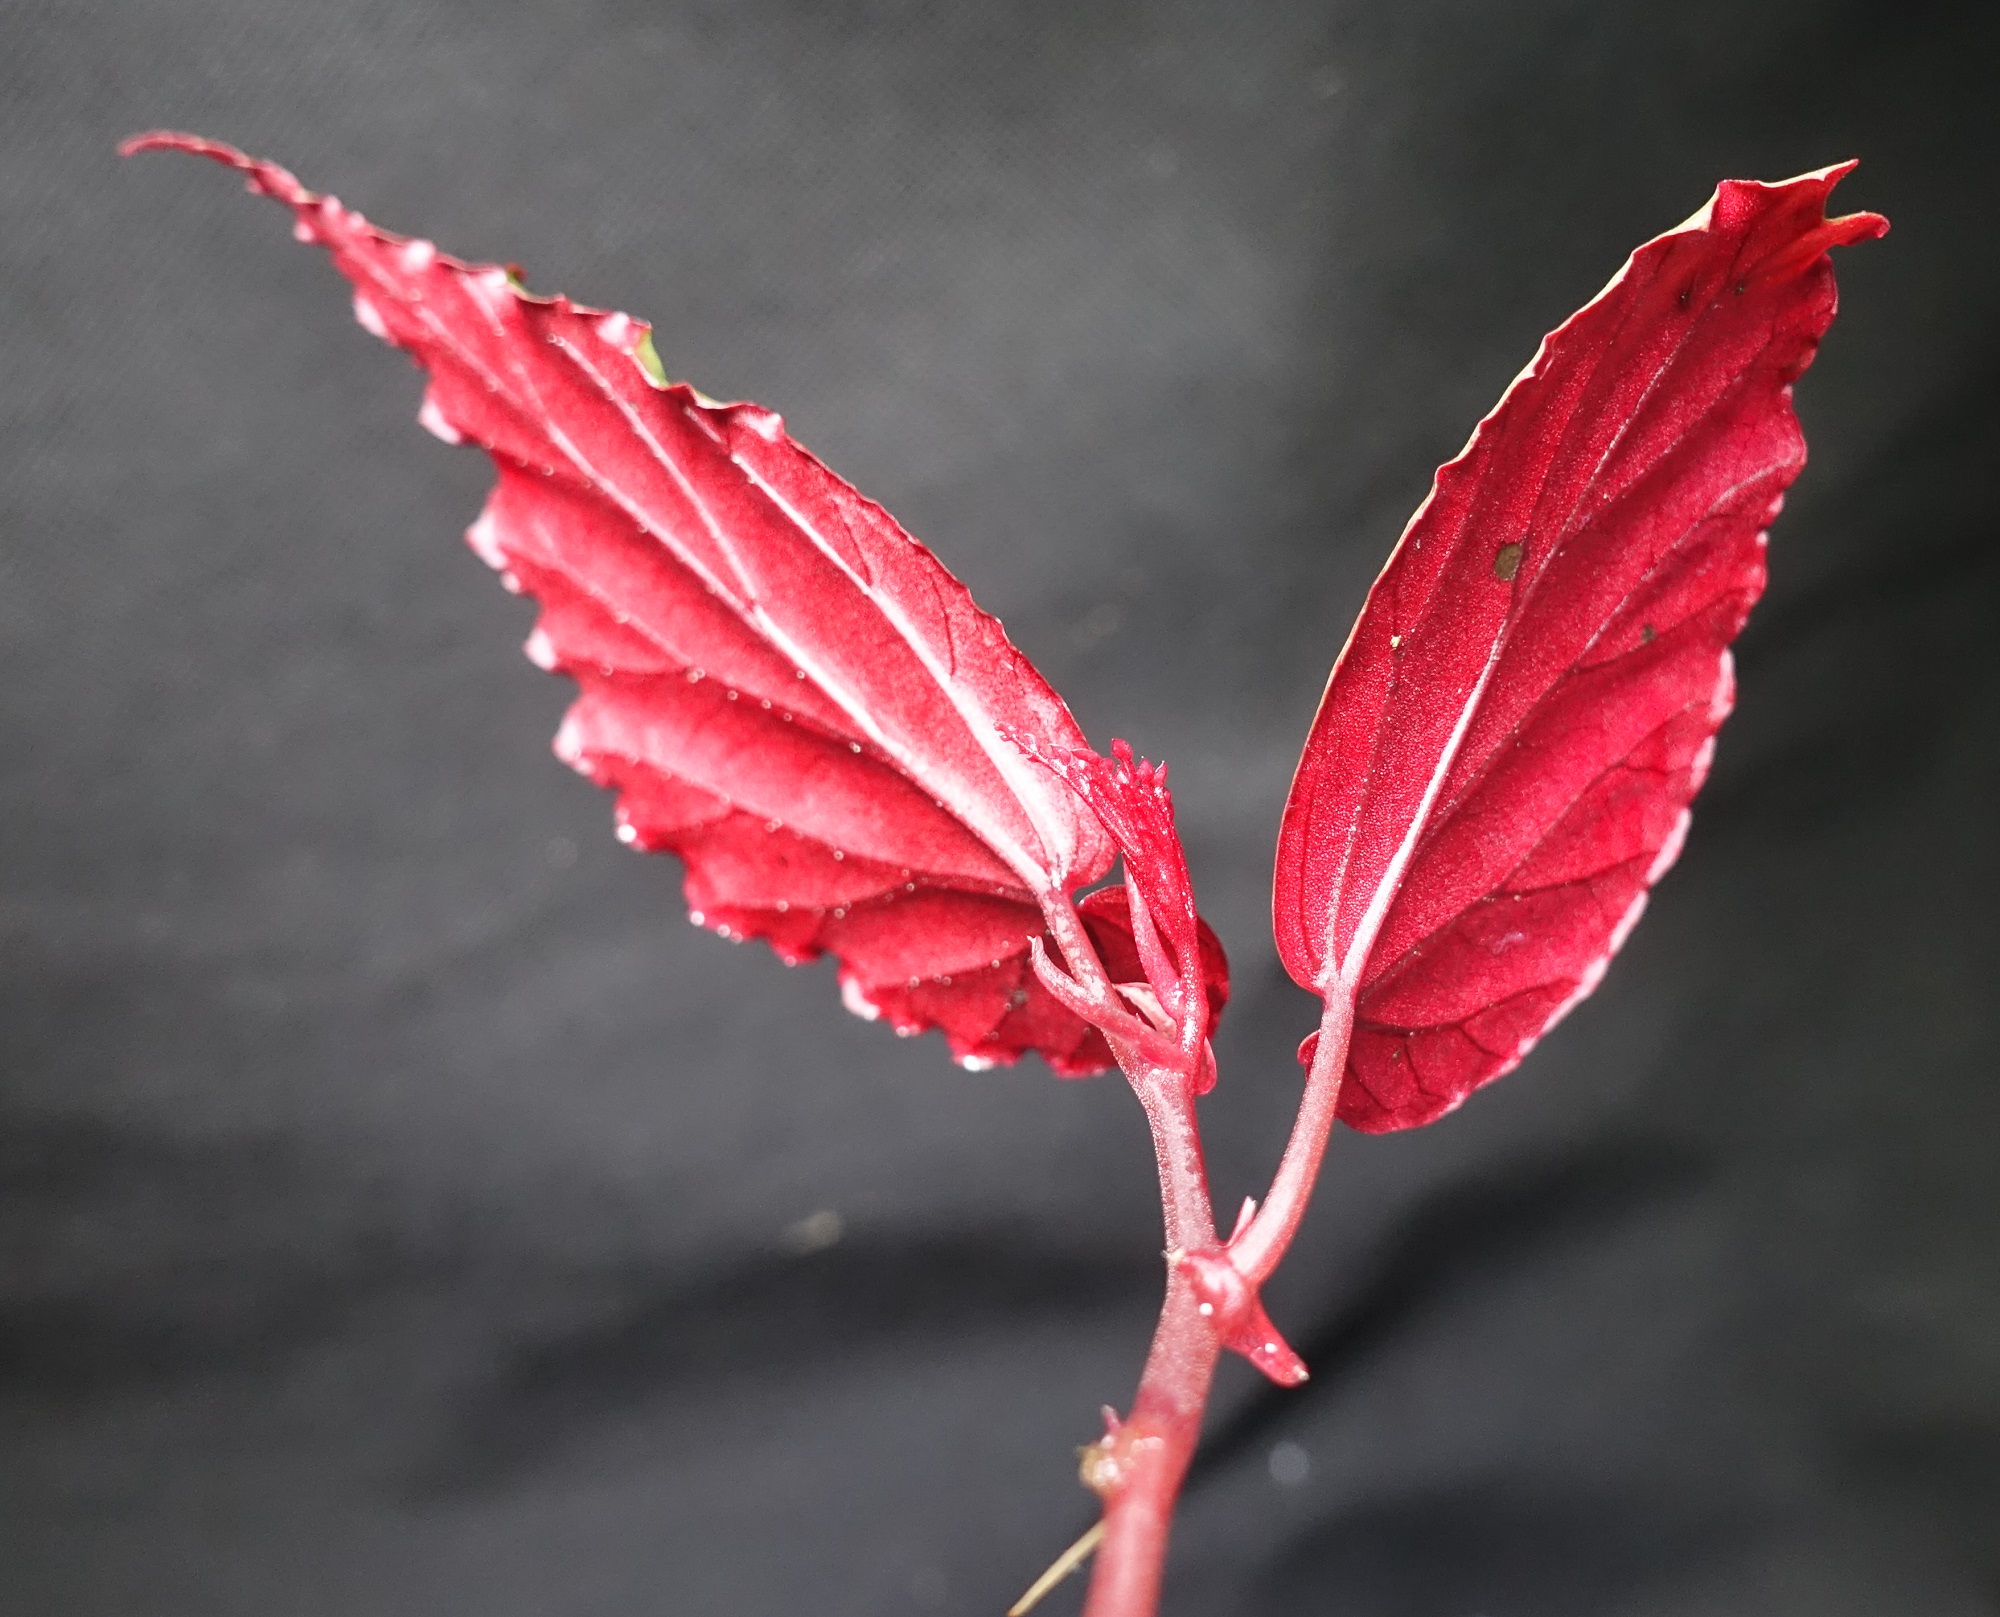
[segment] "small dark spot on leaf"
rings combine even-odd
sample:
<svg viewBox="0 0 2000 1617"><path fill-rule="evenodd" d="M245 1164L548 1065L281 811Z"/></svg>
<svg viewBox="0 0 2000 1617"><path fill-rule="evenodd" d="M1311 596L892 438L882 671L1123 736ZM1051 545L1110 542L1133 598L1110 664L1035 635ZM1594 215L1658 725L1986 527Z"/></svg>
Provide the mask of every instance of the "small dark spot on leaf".
<svg viewBox="0 0 2000 1617"><path fill-rule="evenodd" d="M1656 630L1651 623L1642 624L1641 637L1642 644L1650 644L1656 637Z"/></svg>
<svg viewBox="0 0 2000 1617"><path fill-rule="evenodd" d="M1517 575L1524 553L1523 545L1515 541L1501 546L1496 555L1493 566L1494 576L1502 582L1511 582Z"/></svg>
<svg viewBox="0 0 2000 1617"><path fill-rule="evenodd" d="M1679 306L1684 309L1689 305L1691 298L1691 287L1683 287L1679 293L1677 300Z"/></svg>
<svg viewBox="0 0 2000 1617"><path fill-rule="evenodd" d="M1747 288L1747 283L1740 281L1734 286L1734 291L1736 295L1743 295Z"/></svg>

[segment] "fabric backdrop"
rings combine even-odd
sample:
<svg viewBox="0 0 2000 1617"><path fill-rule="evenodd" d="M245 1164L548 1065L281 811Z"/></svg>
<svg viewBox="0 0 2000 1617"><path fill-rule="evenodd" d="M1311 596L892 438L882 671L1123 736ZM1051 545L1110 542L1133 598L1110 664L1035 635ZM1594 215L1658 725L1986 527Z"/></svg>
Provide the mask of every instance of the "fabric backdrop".
<svg viewBox="0 0 2000 1617"><path fill-rule="evenodd" d="M1283 1138L1312 1007L1276 967L1265 908L1279 805L1329 662L1403 519L1544 333L1727 175L1773 178L1860 155L1841 199L1890 214L1894 234L1839 258L1845 310L1799 395L1814 458L1773 535L1771 591L1742 644L1741 697L1685 856L1600 992L1509 1079L1429 1131L1337 1141L1311 1222L1267 1300L1315 1372L1298 1394L1226 1373L1177 1536L1168 1611L1248 1617L1963 1617L2000 1612L2000 1056L1996 1044L1995 314L1995 9L1912 3L913 4L913 0L322 0L0 4L0 456L1 860L0 1611L20 1617L771 1617L998 1612L1090 1518L1073 1453L1134 1381L1159 1287L1157 1210L1140 1114L1117 1081L1060 1084L1037 1063L977 1076L842 1013L826 967L793 971L686 925L675 865L620 849L602 797L547 756L565 692L517 653L530 621L459 541L488 473L413 427L419 377L352 324L343 285L219 170L110 152L128 131L177 124L271 155L385 223L657 322L665 363L712 395L753 397L932 544L1070 699L1088 733L1171 759L1198 885L1237 972L1206 1121L1220 1201L1262 1186Z"/></svg>

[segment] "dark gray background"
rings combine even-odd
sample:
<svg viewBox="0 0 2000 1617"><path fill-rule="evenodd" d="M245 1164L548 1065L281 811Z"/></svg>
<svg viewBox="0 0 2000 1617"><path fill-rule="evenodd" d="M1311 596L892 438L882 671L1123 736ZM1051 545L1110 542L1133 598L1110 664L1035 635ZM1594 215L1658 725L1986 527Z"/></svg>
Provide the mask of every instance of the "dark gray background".
<svg viewBox="0 0 2000 1617"><path fill-rule="evenodd" d="M1157 1218L1139 1115L1117 1083L1058 1084L1036 1063L977 1078L841 1013L826 969L792 972L686 925L673 866L616 847L604 800L546 753L565 693L517 655L530 619L458 542L488 474L413 428L418 376L352 325L339 281L225 174L184 160L113 161L119 135L168 122L265 151L389 225L656 321L667 365L716 396L753 396L933 544L1073 702L1086 729L1171 758L1198 882L1237 971L1207 1123L1222 1197L1258 1187L1281 1142L1311 1006L1277 971L1264 914L1278 807L1329 660L1402 519L1544 332L1729 173L1774 178L1858 154L1843 200L1892 214L1895 234L1840 258L1845 311L1800 393L1815 458L1774 536L1772 589L1742 645L1742 696L1686 855L1602 991L1511 1079L1421 1134L1337 1140L1316 1212L1269 1300L1317 1376L1283 1397L1230 1370L1177 1540L1171 1612L1366 1617L1967 1616L2000 1612L2000 1098L1996 1098L1996 723L1994 10L1981 5L1222 4L122 2L0 5L5 532L0 567L5 1084L0 1129L0 1612L226 1617L996 1613L1089 1518L1072 1451L1135 1377L1157 1288ZM786 1228L825 1209L845 1237L807 1254Z"/></svg>

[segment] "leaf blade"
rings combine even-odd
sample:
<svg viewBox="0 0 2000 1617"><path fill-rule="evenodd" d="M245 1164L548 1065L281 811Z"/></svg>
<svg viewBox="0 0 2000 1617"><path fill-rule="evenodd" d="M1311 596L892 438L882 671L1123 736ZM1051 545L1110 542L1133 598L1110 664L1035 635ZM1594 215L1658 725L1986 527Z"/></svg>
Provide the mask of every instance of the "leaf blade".
<svg viewBox="0 0 2000 1617"><path fill-rule="evenodd" d="M539 666L574 677L580 690L556 738L559 756L617 794L621 838L683 858L693 919L731 938L763 937L790 963L835 954L847 1007L908 1032L939 1027L959 1060L983 1066L1035 1050L1066 1076L1102 1070L1111 1060L1101 1036L1052 1000L1027 964L1029 939L1046 937L1041 906L1102 878L1115 860L1114 844L1085 804L1020 753L1011 735L1056 751L1086 744L1064 703L931 552L787 437L778 416L752 405L720 405L662 376L643 322L527 292L511 269L467 263L379 228L275 166L198 137L161 132L127 141L120 150L181 149L222 161L293 212L297 238L323 246L353 285L356 317L369 332L407 350L430 375L419 420L442 440L485 448L499 477L467 540L512 589L533 594L544 608L526 649ZM1085 912L1090 934L1116 953L1122 903Z"/></svg>
<svg viewBox="0 0 2000 1617"><path fill-rule="evenodd" d="M1693 220L1641 247L1600 295L1554 332L1436 481L1373 588L1328 684L1285 809L1274 890L1274 930L1287 970L1305 986L1357 995L1357 1017L1339 1115L1357 1129L1400 1129L1436 1119L1504 1071L1599 981L1676 852L1734 692L1728 648L1764 585L1763 534L1805 457L1789 392L1835 312L1828 249L1886 229L1872 214L1826 220L1823 202L1848 165L1772 185L1728 181Z"/></svg>

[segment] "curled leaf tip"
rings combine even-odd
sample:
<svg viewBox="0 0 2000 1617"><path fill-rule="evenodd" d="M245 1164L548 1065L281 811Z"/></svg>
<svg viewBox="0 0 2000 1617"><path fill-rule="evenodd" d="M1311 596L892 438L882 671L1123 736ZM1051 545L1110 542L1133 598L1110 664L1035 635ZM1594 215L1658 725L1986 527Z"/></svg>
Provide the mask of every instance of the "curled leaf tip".
<svg viewBox="0 0 2000 1617"><path fill-rule="evenodd" d="M173 151L202 156L246 174L250 190L300 208L320 200L288 170L267 160L254 158L232 145L181 131L155 130L129 136L117 145L118 156L127 157L151 151Z"/></svg>

